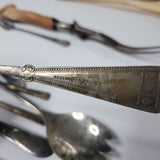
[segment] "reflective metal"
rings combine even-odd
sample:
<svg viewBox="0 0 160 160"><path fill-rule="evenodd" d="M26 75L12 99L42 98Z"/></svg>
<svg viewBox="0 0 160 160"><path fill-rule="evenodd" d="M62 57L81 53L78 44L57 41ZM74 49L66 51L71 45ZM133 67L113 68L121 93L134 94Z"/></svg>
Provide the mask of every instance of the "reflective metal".
<svg viewBox="0 0 160 160"><path fill-rule="evenodd" d="M5 79L6 82L13 85L24 87L26 87L26 83L20 79L8 76L2 75L0 75L4 78L2 79Z"/></svg>
<svg viewBox="0 0 160 160"><path fill-rule="evenodd" d="M44 123L41 123L41 117L39 117L39 121L35 120L39 123L42 124L46 123L48 139L50 145L54 152L58 154L62 159L67 160L91 160L93 159L98 160L105 159L105 155L101 153L109 152L112 150L108 144L107 144L106 140L116 139L116 137L114 133L108 128L103 124L97 120L91 117L79 112L74 112L71 114L56 114L50 113L41 109L35 104L25 97L19 94L17 95L23 100L28 102L29 106L35 107L37 109L41 112L43 119ZM25 112L22 110L12 105L8 105L7 103L0 102L0 107L2 107L10 111L35 121L34 115L28 112L28 116L26 116L26 110ZM37 114L36 117L38 117Z"/></svg>
<svg viewBox="0 0 160 160"><path fill-rule="evenodd" d="M0 73L3 74L18 77L26 81L32 81L41 83L57 87L79 93L101 99L133 108L145 111L156 113L160 113L159 83L160 85L160 66L147 66L113 67L70 67L40 68L36 68L31 65L26 65L22 67L8 66L4 66L0 65Z"/></svg>
<svg viewBox="0 0 160 160"><path fill-rule="evenodd" d="M43 120L41 116L27 111L14 106L15 105L13 105L0 101L0 107L9 111L16 114L28 119L33 121L42 125L44 125L44 124Z"/></svg>
<svg viewBox="0 0 160 160"><path fill-rule="evenodd" d="M71 33L76 35L83 40L87 40L90 39L103 44L107 46L111 47L119 51L126 53L160 53L160 46L142 47L134 47L128 46L119 42L113 38L103 33L99 32L97 32L93 30L86 28L85 28L81 26L76 22L72 23L74 24L70 24L71 27L69 28L66 27L66 31L70 32ZM63 26L57 24L58 26L59 28L57 29L61 30L61 29L59 26ZM64 28L62 28L63 31ZM60 23L62 23L61 21ZM65 25L65 23L63 24ZM66 25L67 26L67 23Z"/></svg>
<svg viewBox="0 0 160 160"><path fill-rule="evenodd" d="M31 89L17 85L15 85L7 83L0 82L0 86L2 86L9 89L17 92L21 92L27 94L38 97L39 98L47 100L50 98L50 94L47 92L36 90Z"/></svg>
<svg viewBox="0 0 160 160"><path fill-rule="evenodd" d="M46 157L50 156L53 152L50 147L46 138L44 138L38 135L30 133L27 131L25 131L16 127L14 127L5 123L1 122L0 123L0 136L1 136L7 140L8 140L16 145L25 151L35 156L40 157Z"/></svg>

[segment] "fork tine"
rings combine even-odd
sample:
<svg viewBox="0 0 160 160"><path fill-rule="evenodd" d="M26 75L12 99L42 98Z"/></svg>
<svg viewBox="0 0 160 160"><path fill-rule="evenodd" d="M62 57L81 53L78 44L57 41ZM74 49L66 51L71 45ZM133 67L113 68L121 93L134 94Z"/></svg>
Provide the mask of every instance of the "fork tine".
<svg viewBox="0 0 160 160"><path fill-rule="evenodd" d="M160 53L160 46L143 47L129 47L131 46L124 45L120 43L114 39L102 33L99 33L97 38L93 39L96 40L102 43L115 49L126 53Z"/></svg>
<svg viewBox="0 0 160 160"><path fill-rule="evenodd" d="M126 46L121 44L116 45L118 46L111 46L120 51L122 51L126 53L140 53L144 54L147 53L145 54L150 53L160 53L160 46L150 47L143 47L139 48Z"/></svg>

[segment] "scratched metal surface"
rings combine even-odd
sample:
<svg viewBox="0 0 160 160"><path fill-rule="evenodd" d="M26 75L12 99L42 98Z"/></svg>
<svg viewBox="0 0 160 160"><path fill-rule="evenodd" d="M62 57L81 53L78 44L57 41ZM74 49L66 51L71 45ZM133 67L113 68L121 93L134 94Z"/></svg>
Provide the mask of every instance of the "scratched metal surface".
<svg viewBox="0 0 160 160"><path fill-rule="evenodd" d="M160 156L159 147L160 149L160 126L158 125L160 121L160 116L158 113L157 115L134 110L118 105L71 92L43 85L33 83L28 85L43 89L52 93L51 99L47 102L37 99L34 100L43 107L51 111L60 113L76 111L80 111L90 115L100 120L115 131L120 140L121 144L115 147L121 156L119 157L114 157L110 160L157 160ZM0 28L0 41L1 45L0 54L1 64L17 65L32 64L37 67L50 66L109 66L148 65L160 65L159 61L160 53L151 55L147 54L140 55L136 54L124 54L91 41L83 42L77 38L67 34L57 33L50 31L46 31L42 29L23 25L23 27L52 36L54 36L70 40L72 42L72 46L68 48L64 48L55 44L36 37L15 31L11 31L7 32ZM93 6L74 3L70 3L53 0L20 0L22 1L14 0L8 1L0 0L0 6L10 3L14 3L20 8L34 11L51 16L54 16L62 20L66 20L67 22L71 22L76 19L81 25L86 24L87 27L102 31L110 35L125 44L136 46L159 45L160 43L160 34L159 29L160 23L160 19L131 12L127 12L98 6ZM34 160L38 159L22 151L10 143L5 141L0 138L0 158L8 160L12 159L21 160ZM0 120L14 124L35 132L45 135L45 128L44 128L29 121L0 110ZM1 90L1 96L0 100L4 100L21 106L21 104L5 92ZM50 160L52 159L61 160L55 155L54 155L46 159Z"/></svg>

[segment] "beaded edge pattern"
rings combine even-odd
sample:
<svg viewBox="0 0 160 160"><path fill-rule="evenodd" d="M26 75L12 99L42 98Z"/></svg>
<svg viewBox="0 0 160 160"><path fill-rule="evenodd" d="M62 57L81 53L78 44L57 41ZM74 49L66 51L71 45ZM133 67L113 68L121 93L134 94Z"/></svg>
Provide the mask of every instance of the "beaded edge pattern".
<svg viewBox="0 0 160 160"><path fill-rule="evenodd" d="M71 67L47 68L35 68L35 71L48 71L52 72L59 71L95 71L122 71L126 72L130 71L147 72L152 72L150 71L158 72L159 74L160 68L159 66L141 66L139 67ZM71 86L67 86L62 84L60 84L53 82L47 80L47 81L41 79L36 77L34 77L34 81L38 82L52 86L53 86L68 90L82 94L97 98L104 100L109 101L113 103L117 103L123 105L137 109L138 108L141 110L145 110L146 111L155 113L159 112L159 103L156 103L154 109L153 108L149 108L143 107L142 106L139 108L139 104L133 106L132 104L125 102L124 102L117 100L115 101L114 99L97 94L93 93L90 91L84 90L77 88L72 88Z"/></svg>

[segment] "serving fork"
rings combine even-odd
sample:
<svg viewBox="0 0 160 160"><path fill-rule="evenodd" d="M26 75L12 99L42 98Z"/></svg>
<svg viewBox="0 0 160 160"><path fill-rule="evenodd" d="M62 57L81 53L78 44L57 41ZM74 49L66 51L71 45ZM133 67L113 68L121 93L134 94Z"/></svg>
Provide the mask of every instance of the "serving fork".
<svg viewBox="0 0 160 160"><path fill-rule="evenodd" d="M11 7L9 7L1 13L2 17L1 22L7 26L14 28L13 25L14 27L13 23L20 22L34 25L48 29L58 31L64 31L70 33L79 37L80 39L85 40L93 40L100 43L115 49L122 52L129 53L160 53L160 46L146 47L134 47L128 46L119 42L113 38L101 32L99 32L83 27L76 22L76 21L70 24L68 23L63 22L55 18L51 17L44 16L33 12L18 10L15 6L11 5Z"/></svg>

